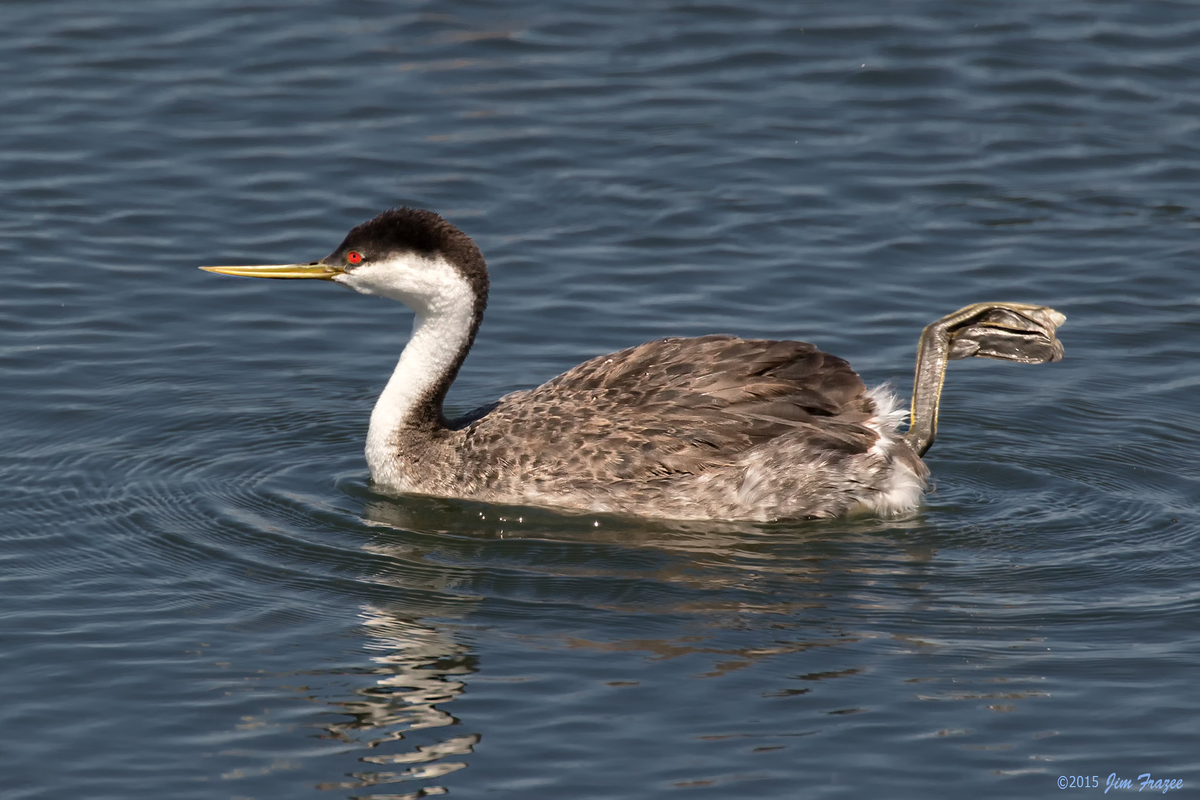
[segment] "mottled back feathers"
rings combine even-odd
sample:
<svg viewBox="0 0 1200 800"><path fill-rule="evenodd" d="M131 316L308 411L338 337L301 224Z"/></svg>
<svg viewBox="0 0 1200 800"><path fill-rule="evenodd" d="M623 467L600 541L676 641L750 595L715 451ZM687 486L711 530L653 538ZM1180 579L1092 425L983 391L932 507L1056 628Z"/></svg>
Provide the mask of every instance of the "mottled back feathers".
<svg viewBox="0 0 1200 800"><path fill-rule="evenodd" d="M866 453L879 435L864 424L875 410L861 380L843 359L823 353L811 344L791 341L748 340L715 335L698 338L663 339L589 360L535 389L506 396L490 412L462 428L465 473L475 473L483 460L516 463L531 480L552 476L557 480L577 479L602 485L623 481L646 482L678 475L696 475L733 466L750 451L785 436L805 438L808 448L827 452L834 457Z"/></svg>

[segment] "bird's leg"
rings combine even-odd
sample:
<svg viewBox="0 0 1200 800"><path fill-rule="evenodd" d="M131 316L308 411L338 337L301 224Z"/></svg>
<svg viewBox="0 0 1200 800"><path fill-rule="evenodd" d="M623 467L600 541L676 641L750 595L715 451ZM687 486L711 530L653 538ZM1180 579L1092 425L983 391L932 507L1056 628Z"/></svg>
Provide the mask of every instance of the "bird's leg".
<svg viewBox="0 0 1200 800"><path fill-rule="evenodd" d="M1064 350L1054 332L1066 320L1064 315L1048 307L1016 303L978 303L966 307L931 324L924 329L919 342L909 429L903 437L918 455L923 455L935 440L940 397L948 361L970 357L982 357L1033 364L1061 360Z"/></svg>

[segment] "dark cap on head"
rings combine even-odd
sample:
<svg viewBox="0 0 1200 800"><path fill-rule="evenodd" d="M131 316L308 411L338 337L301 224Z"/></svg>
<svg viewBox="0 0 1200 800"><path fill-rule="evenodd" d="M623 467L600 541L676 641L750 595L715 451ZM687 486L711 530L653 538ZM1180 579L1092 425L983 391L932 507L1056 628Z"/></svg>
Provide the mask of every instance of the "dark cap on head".
<svg viewBox="0 0 1200 800"><path fill-rule="evenodd" d="M405 207L387 209L375 217L354 227L327 260L341 262L348 251L356 251L362 254L365 260L382 260L393 254L414 253L431 258L440 256L460 271L469 282L479 298L486 301L489 284L485 260L480 250L470 237L436 213L428 210Z"/></svg>

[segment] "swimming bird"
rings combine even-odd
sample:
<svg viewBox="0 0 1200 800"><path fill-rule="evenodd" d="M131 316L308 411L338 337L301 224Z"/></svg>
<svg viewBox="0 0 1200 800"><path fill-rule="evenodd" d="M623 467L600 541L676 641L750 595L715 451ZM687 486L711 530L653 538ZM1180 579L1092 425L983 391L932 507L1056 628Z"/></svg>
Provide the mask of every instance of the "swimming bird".
<svg viewBox="0 0 1200 800"><path fill-rule="evenodd" d="M365 450L372 481L383 491L673 519L769 520L837 517L860 512L897 516L918 508L930 472L920 458L934 441L942 385L948 360L976 356L1030 363L1059 360L1064 352L1054 333L1066 317L1047 307L1016 303L978 303L935 321L921 334L909 428L900 432L906 413L887 389L868 389L846 361L804 342L742 339L727 335L661 339L590 359L538 387L505 395L490 405L453 421L444 416L443 402L477 334L488 298L489 280L484 258L471 238L432 211L395 207L353 228L331 254L315 262L277 265L201 267L212 272L261 278L329 280L363 293L400 301L416 313L411 336L371 415Z"/></svg>

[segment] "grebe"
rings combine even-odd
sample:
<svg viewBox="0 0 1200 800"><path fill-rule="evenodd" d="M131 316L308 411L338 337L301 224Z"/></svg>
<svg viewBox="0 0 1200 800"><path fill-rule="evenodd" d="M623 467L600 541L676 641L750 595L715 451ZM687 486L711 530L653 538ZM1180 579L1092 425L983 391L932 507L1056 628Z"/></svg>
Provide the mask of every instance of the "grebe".
<svg viewBox="0 0 1200 800"><path fill-rule="evenodd" d="M727 335L662 339L592 359L531 390L514 392L456 421L446 420L442 403L473 342L485 311L489 282L484 257L468 236L431 211L396 207L352 229L332 255L304 264L201 267L208 271L249 277L330 280L362 293L399 300L416 313L411 337L371 415L365 455L373 481L384 491L664 518L768 520L835 517L861 512L895 516L918 508L930 474L920 458L933 442L947 360L976 356L1032 363L1059 360L1064 352L1054 333L1066 317L1047 307L1013 303L977 303L932 323L920 338L909 429L897 432L907 414L886 389L868 390L847 362L800 341L743 340Z"/></svg>

